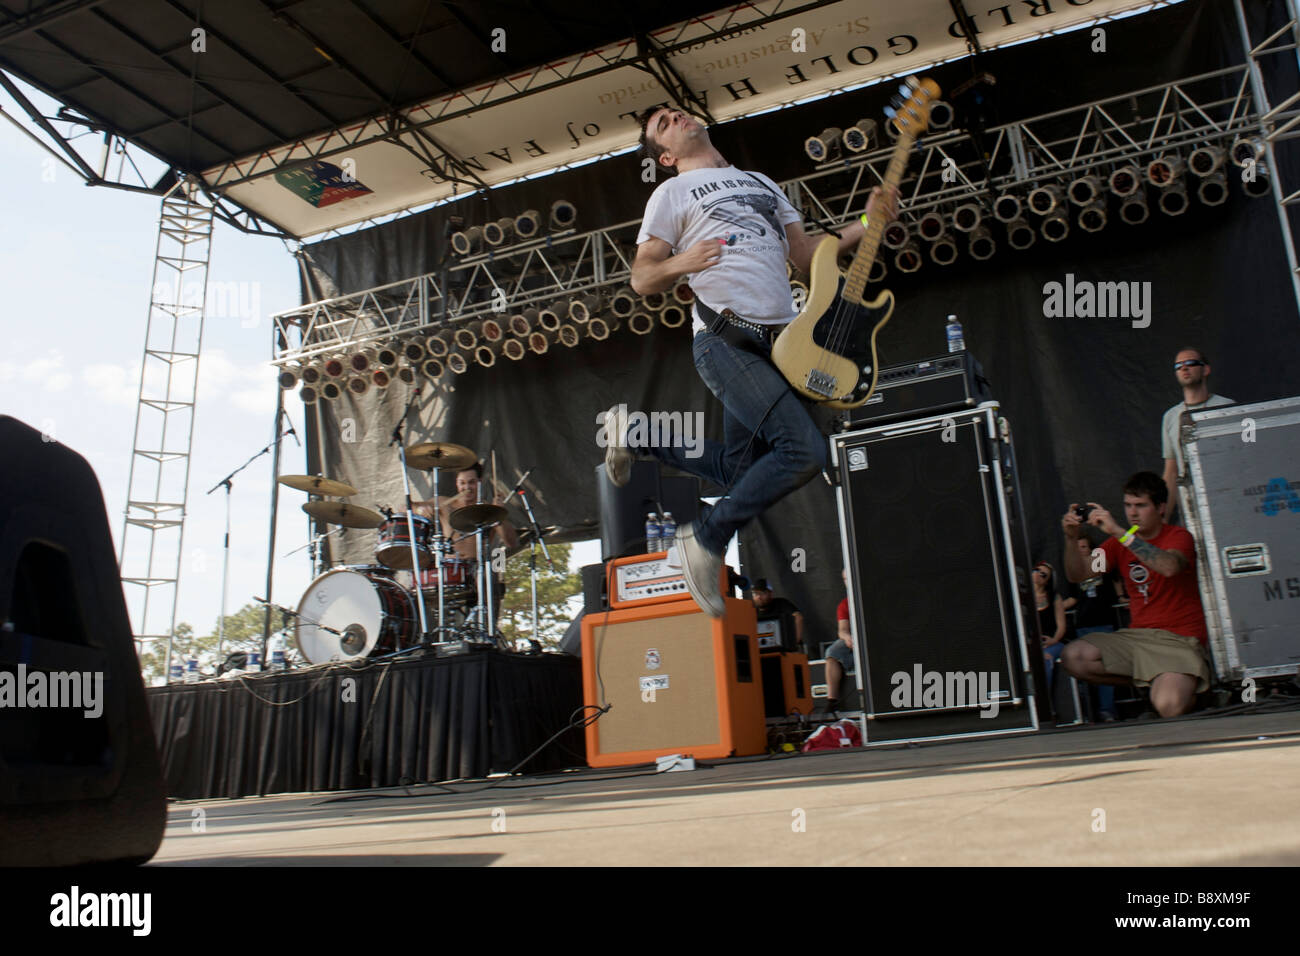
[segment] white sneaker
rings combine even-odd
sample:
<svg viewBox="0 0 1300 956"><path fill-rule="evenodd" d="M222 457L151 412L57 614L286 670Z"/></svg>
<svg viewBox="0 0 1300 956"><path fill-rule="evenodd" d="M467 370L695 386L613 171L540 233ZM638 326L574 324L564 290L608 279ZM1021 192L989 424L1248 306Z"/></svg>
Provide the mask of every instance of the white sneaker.
<svg viewBox="0 0 1300 956"><path fill-rule="evenodd" d="M626 438L628 422L625 408L617 403L607 411L605 421L607 444L605 462L605 469L610 482L617 487L623 487L629 482L632 463L636 458L626 444Z"/></svg>
<svg viewBox="0 0 1300 956"><path fill-rule="evenodd" d="M689 592L701 610L714 617L722 617L725 613L725 601L719 589L722 555L715 555L703 547L696 537L694 523L677 529L676 548L680 557L683 576Z"/></svg>

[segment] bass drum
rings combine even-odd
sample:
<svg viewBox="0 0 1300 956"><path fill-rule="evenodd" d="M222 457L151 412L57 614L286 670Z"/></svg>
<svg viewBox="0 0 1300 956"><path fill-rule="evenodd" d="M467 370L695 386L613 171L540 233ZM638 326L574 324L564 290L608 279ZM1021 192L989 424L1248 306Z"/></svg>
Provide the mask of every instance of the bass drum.
<svg viewBox="0 0 1300 956"><path fill-rule="evenodd" d="M336 568L320 576L311 583L299 604L295 635L298 646L305 658L312 664L351 660L394 652L415 636L417 629L413 600L408 590L397 583L388 569L361 566Z"/></svg>

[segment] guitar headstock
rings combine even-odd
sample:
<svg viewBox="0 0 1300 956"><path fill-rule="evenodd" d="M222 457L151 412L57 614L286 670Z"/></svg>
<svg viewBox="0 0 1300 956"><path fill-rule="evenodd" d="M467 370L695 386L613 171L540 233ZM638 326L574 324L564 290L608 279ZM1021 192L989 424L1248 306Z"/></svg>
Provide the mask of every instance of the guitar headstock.
<svg viewBox="0 0 1300 956"><path fill-rule="evenodd" d="M891 122L900 134L915 140L924 134L929 124L931 104L940 96L941 90L934 81L929 79L918 81L914 78L909 78L899 87L899 98L906 97L896 102L895 108L886 110Z"/></svg>

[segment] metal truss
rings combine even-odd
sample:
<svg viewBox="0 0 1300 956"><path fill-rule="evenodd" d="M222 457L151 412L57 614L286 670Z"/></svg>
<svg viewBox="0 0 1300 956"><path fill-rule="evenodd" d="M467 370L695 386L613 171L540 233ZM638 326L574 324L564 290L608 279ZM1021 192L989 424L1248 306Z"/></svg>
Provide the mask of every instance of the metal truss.
<svg viewBox="0 0 1300 956"><path fill-rule="evenodd" d="M167 641L170 662L182 553L197 382L213 224L213 208L195 181L179 184L163 198L145 342L119 564L122 583L140 590L126 589L139 654L146 642Z"/></svg>
<svg viewBox="0 0 1300 956"><path fill-rule="evenodd" d="M1299 225L1290 210L1300 203L1300 189L1288 193L1281 182L1283 165L1277 161L1285 143L1299 135L1300 115L1296 108L1300 101L1300 92L1289 82L1279 91L1275 82L1272 97L1263 67L1265 59L1289 52L1300 67L1300 13L1295 0L1286 0L1281 4L1288 19L1283 26L1257 44L1252 39L1241 0L1234 1L1252 91L1261 110L1256 125L1265 149L1261 164L1265 166L1276 205L1298 310L1300 310L1300 262L1297 255ZM1289 63L1285 70L1274 71L1274 75L1284 72L1288 76L1296 76L1295 71ZM1286 147L1289 159L1295 160L1293 145ZM1282 100L1275 106L1270 105L1275 98Z"/></svg>
<svg viewBox="0 0 1300 956"><path fill-rule="evenodd" d="M938 132L922 138L903 189L903 219L914 226L927 211L938 210L950 225L953 208L972 201L988 213L996 196L1011 191L1020 196L1039 185L1104 174L1121 164L1143 164L1156 157L1186 154L1205 145L1229 146L1236 136L1259 134L1261 119L1244 64L1126 93L1102 100L987 129L977 141L967 132ZM281 365L410 334L427 334L449 324L602 288L612 289L628 283L638 221L577 234L553 236L498 249L413 278L352 294L310 303L273 316L284 346L272 360ZM782 185L796 206L832 225L851 221L864 209L870 189L882 181L893 147L887 143L870 152L846 156ZM1300 123L1300 111L1276 114L1275 119ZM1298 135L1279 126L1277 136Z"/></svg>
<svg viewBox="0 0 1300 956"><path fill-rule="evenodd" d="M675 77L666 58L691 46L815 10L840 0L753 0L711 17L695 18L654 32L653 37L629 38L596 51L588 51L561 62L542 65L472 89L466 89L405 110L400 131L386 115L262 152L254 157L229 162L210 171L209 183L220 192L282 171L303 168L321 160L371 144L426 130L435 125L477 112L487 106L506 103L631 65L654 73L654 67ZM428 139L424 145L437 150L435 169L453 169L459 178L472 179L472 170ZM398 143L410 149L406 139Z"/></svg>

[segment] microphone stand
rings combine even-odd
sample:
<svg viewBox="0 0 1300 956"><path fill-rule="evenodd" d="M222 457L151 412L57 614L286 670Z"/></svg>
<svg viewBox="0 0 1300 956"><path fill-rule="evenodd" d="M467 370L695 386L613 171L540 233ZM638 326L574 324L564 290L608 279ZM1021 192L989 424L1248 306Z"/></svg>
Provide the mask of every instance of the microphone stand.
<svg viewBox="0 0 1300 956"><path fill-rule="evenodd" d="M526 494L522 486L522 477L516 491L519 496L533 534L530 557L530 574L532 598L532 614L533 636L536 640L538 632L538 610L537 587L536 557L537 545L540 543L544 556L553 571L554 564Z"/></svg>
<svg viewBox="0 0 1300 956"><path fill-rule="evenodd" d="M223 553L222 594L219 621L219 640L216 660L220 661L224 644L224 624L227 607L228 583L228 573L230 553L231 497L234 477L260 457L277 448L289 432L285 431L216 484L205 493L210 495L223 486L226 490L225 503L225 529Z"/></svg>
<svg viewBox="0 0 1300 956"><path fill-rule="evenodd" d="M421 630L420 643L426 642L430 635L427 619L421 577L422 569L417 551L413 516L413 507L405 449L402 432L406 418L420 393L421 389L417 387L411 396L402 415L396 423L390 439L390 446L397 443L405 493L407 527L412 565L412 572ZM441 584L441 555L440 551L435 554L439 581ZM439 625L442 621L442 592L440 587L439 598ZM435 512L437 499L437 469L435 469ZM434 519L440 525L440 514Z"/></svg>

